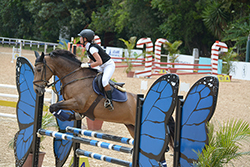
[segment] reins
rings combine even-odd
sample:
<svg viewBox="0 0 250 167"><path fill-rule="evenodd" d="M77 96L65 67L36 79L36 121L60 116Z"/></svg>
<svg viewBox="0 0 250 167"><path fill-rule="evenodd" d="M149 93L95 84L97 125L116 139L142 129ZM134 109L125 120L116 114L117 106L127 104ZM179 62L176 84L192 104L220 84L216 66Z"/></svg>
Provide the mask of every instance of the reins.
<svg viewBox="0 0 250 167"><path fill-rule="evenodd" d="M59 79L56 81L55 81L52 83L46 86L48 87L48 88L53 85L54 85L58 82L70 75L76 72L82 68L80 67L75 70L66 75L60 79ZM53 75L55 74L51 71ZM47 64L47 66L48 66L48 65Z"/></svg>
<svg viewBox="0 0 250 167"><path fill-rule="evenodd" d="M63 90L64 87L74 82L86 79L90 78L94 78L96 76L86 76L88 77L84 77L73 80L69 82L62 86L62 89L61 87L60 91Z"/></svg>

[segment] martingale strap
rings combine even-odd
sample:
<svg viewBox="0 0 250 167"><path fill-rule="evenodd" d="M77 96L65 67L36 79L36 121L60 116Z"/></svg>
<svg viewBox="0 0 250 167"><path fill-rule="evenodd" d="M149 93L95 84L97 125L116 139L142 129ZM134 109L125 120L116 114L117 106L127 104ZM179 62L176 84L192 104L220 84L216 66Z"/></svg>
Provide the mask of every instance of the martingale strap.
<svg viewBox="0 0 250 167"><path fill-rule="evenodd" d="M100 102L103 97L104 96L98 95L94 102L92 104L86 112L84 113L83 114L89 118L94 121L95 120L95 116L94 116L93 112L98 103Z"/></svg>

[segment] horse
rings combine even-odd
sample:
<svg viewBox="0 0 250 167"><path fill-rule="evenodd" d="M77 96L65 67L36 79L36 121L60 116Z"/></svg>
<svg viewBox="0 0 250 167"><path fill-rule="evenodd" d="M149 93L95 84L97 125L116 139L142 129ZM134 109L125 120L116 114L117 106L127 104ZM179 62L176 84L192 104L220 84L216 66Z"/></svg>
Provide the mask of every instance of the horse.
<svg viewBox="0 0 250 167"><path fill-rule="evenodd" d="M36 51L37 57L34 70L34 90L40 97L44 92L46 87L48 87L49 80L54 74L58 77L62 84L61 89L62 94L64 100L53 104L49 108L50 112L57 111L61 109L66 110L72 110L78 113L84 114L90 107L97 98L98 94L93 91L93 87L92 83L94 78L97 74L97 71L90 68L80 68L81 62L74 54L69 51L60 49L52 51L52 52L48 54L41 53L41 57ZM113 102L114 107L113 111L108 110L103 104L105 99L101 98L100 102L96 105L93 111L93 114L96 119L104 121L124 124L127 128L131 136L134 138L135 127L136 113L137 99L137 95L129 92L127 92L127 102ZM171 117L168 124L171 130L171 141L173 141L174 131L174 121ZM171 144L172 148L174 146Z"/></svg>

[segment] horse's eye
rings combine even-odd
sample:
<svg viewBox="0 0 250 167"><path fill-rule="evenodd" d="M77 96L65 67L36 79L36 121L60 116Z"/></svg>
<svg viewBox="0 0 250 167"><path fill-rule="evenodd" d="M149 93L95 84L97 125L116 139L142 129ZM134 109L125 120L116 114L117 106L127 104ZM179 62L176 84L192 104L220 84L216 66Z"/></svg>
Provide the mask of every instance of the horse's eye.
<svg viewBox="0 0 250 167"><path fill-rule="evenodd" d="M41 72L42 70L43 69L39 68L38 67L37 72Z"/></svg>

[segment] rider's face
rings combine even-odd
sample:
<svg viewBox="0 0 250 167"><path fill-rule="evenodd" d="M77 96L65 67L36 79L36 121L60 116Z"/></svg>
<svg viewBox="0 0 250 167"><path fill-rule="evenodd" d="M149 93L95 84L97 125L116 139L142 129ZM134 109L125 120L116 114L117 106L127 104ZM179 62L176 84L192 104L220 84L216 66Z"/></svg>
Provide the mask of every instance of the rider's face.
<svg viewBox="0 0 250 167"><path fill-rule="evenodd" d="M82 46L85 46L87 41L88 40L84 37L85 38L81 37L80 38L80 43L84 45Z"/></svg>
<svg viewBox="0 0 250 167"><path fill-rule="evenodd" d="M80 43L83 44L84 40L83 41L83 37L80 37Z"/></svg>

